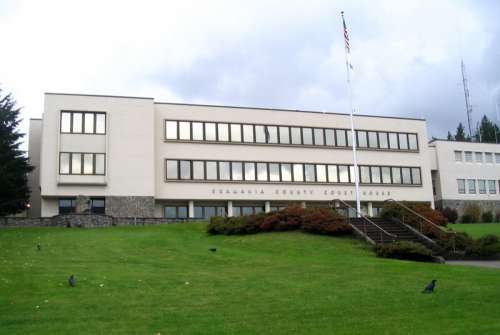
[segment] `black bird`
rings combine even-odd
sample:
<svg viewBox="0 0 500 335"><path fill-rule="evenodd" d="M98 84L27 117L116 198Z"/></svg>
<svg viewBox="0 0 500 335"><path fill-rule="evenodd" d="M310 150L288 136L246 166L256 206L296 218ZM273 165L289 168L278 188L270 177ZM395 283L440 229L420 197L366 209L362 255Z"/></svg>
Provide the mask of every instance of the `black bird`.
<svg viewBox="0 0 500 335"><path fill-rule="evenodd" d="M210 248L209 251L214 252L218 251L217 250L216 248Z"/></svg>
<svg viewBox="0 0 500 335"><path fill-rule="evenodd" d="M37 244L37 250L40 251L41 251L41 245L39 244Z"/></svg>
<svg viewBox="0 0 500 335"><path fill-rule="evenodd" d="M437 280L433 279L425 288L422 292L423 293L433 293L436 286L436 284Z"/></svg>
<svg viewBox="0 0 500 335"><path fill-rule="evenodd" d="M74 287L76 284L76 277L75 279L74 275L71 275L68 279L68 284L72 287Z"/></svg>

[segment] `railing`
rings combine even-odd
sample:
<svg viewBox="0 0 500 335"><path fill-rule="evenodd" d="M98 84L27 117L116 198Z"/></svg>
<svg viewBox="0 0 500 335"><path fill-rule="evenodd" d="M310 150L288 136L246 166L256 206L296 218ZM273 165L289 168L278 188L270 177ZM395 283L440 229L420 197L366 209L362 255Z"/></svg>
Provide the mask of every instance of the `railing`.
<svg viewBox="0 0 500 335"><path fill-rule="evenodd" d="M404 210L417 218L416 226L409 223L405 222L405 215L403 214L401 218L401 222L408 225L412 226L420 231L425 236L424 229L424 222L433 229L435 233L440 234L451 236L453 252L455 252L455 240L456 232L449 231L438 225L433 222L409 207L400 202L393 199L388 199L383 202L388 203L393 203L397 205Z"/></svg>
<svg viewBox="0 0 500 335"><path fill-rule="evenodd" d="M388 232L384 229L375 223L370 219L362 213L357 211L358 210L348 204L344 201L339 199L333 199L334 208L338 208L337 204L340 203L344 205L344 207L353 210L358 216L358 218L362 220L362 228L361 232L367 240L374 244L376 243L369 237L367 230L367 223L373 227L377 227L379 234L379 241L382 243L389 242L393 242L397 239L397 235ZM349 214L347 211L346 219L348 224L354 228L354 229L359 230L356 226L351 223L351 219Z"/></svg>

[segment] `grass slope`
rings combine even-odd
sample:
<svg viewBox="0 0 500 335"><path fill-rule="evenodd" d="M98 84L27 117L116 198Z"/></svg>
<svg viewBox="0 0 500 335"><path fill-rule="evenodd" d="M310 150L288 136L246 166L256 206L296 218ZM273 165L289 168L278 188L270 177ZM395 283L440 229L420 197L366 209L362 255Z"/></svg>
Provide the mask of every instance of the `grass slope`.
<svg viewBox="0 0 500 335"><path fill-rule="evenodd" d="M500 236L500 223L490 224L492 223L476 223L472 224L450 224L447 226L455 231L460 232L465 232L471 235L472 237L477 238L490 234Z"/></svg>
<svg viewBox="0 0 500 335"><path fill-rule="evenodd" d="M363 244L350 238L335 238L295 233L272 233L249 236L206 236L204 223L166 226L107 228L95 229L0 229L0 334L163 334L480 334L500 334L500 286L498 270L411 262L375 258ZM432 278L438 279L437 293L430 295L419 293ZM69 288L66 281L69 274L75 274L78 281L76 288ZM43 251L37 253L35 245L40 240ZM213 246L219 248L215 254L206 250Z"/></svg>

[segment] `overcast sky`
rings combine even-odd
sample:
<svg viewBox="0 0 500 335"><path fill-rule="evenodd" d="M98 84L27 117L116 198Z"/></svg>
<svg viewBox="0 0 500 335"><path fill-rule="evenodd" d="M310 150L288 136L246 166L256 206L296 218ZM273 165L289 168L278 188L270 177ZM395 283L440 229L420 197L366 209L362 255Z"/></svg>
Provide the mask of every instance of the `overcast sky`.
<svg viewBox="0 0 500 335"><path fill-rule="evenodd" d="M496 103L500 104L500 1L491 0L461 1L456 0L410 1L336 1L304 0L258 1L254 0L206 1L127 1L83 0L45 1L0 0L0 27L2 46L0 52L0 84L4 92L11 92L23 108L22 116L25 120L22 129L27 132L27 119L40 117L43 109L43 92L54 92L146 96L162 102L186 102L313 110L331 112L348 112L342 28L339 12L344 9L350 37L354 78L355 104L360 114L422 117L428 120L429 136L443 137L460 122L466 120L459 60L464 59L468 73L474 123L484 114L497 120Z"/></svg>

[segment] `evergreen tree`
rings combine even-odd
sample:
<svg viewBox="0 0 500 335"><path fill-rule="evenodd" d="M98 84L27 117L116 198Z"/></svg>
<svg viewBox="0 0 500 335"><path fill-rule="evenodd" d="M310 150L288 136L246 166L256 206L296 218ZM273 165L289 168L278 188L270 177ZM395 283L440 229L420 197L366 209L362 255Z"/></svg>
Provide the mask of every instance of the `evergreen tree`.
<svg viewBox="0 0 500 335"><path fill-rule="evenodd" d="M447 138L447 140L452 141L456 140L455 139L451 133L449 132L451 131L448 131Z"/></svg>
<svg viewBox="0 0 500 335"><path fill-rule="evenodd" d="M498 128L498 126L493 123L486 115L484 115L481 121L478 132L479 132L476 136L481 139L481 142L492 143L496 143L500 138L498 138L499 133Z"/></svg>
<svg viewBox="0 0 500 335"><path fill-rule="evenodd" d="M28 160L24 151L20 150L21 140L24 135L18 131L18 127L21 120L19 117L20 108L16 108L16 103L9 93L2 97L2 92L0 88L0 216L18 213L25 209L28 201L30 192L27 183L27 175L33 168L28 164Z"/></svg>
<svg viewBox="0 0 500 335"><path fill-rule="evenodd" d="M456 141L469 141L470 139L466 136L464 127L463 126L461 122L460 122L457 128L455 138Z"/></svg>

